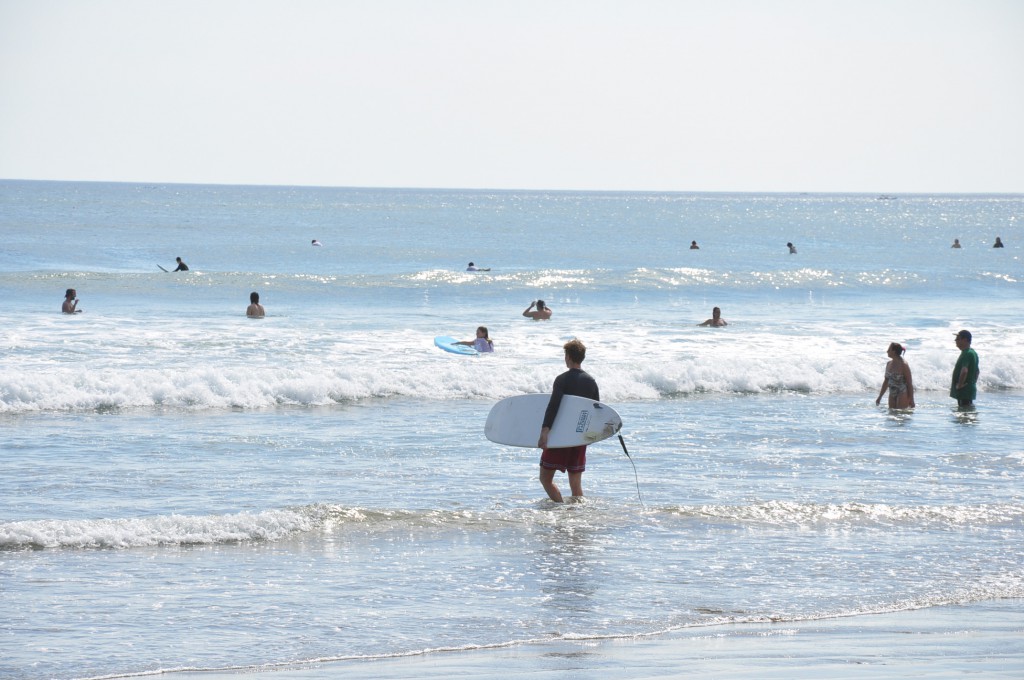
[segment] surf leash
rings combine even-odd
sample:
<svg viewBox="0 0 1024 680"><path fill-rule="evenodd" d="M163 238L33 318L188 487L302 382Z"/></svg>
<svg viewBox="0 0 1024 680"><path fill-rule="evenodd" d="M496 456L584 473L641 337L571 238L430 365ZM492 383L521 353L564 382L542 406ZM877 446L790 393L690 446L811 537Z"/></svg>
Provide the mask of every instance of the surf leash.
<svg viewBox="0 0 1024 680"><path fill-rule="evenodd" d="M618 439L626 456L629 460L633 468L638 495L638 499L642 507L645 508L640 491L638 477L635 465L628 451L623 438L621 434L619 434Z"/></svg>

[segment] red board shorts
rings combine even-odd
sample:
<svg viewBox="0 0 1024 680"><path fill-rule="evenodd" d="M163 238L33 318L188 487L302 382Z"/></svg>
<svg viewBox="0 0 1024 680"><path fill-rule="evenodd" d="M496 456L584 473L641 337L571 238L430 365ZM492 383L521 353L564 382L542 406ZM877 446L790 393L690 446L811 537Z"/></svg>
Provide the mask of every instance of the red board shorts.
<svg viewBox="0 0 1024 680"><path fill-rule="evenodd" d="M574 447L547 449L543 449L540 462L541 468L557 470L563 472L584 472L586 465L586 453L587 445Z"/></svg>

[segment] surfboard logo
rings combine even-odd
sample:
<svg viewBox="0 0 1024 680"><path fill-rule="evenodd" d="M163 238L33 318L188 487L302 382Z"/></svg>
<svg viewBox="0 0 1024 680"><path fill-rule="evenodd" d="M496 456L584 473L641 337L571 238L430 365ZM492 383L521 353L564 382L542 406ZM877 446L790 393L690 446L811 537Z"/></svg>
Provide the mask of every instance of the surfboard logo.
<svg viewBox="0 0 1024 680"><path fill-rule="evenodd" d="M588 427L590 418L590 413L587 409L580 412L580 413L575 432L581 433L586 431Z"/></svg>

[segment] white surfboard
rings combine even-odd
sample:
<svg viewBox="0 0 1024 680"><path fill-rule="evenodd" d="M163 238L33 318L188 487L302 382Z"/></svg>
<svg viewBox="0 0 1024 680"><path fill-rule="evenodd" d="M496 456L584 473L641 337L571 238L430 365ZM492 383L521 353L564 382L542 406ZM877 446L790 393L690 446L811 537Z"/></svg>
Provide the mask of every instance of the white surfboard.
<svg viewBox="0 0 1024 680"><path fill-rule="evenodd" d="M465 345L459 345L457 340L449 336L436 336L434 342L437 347L447 352L456 354L472 356L478 354L478 351L473 347Z"/></svg>
<svg viewBox="0 0 1024 680"><path fill-rule="evenodd" d="M610 406L593 400L565 394L562 399L548 438L548 448L560 448L592 444L617 434L622 426L621 418ZM493 442L510 446L536 448L545 412L550 399L550 394L527 394L507 398L500 401L491 408L485 424L485 436Z"/></svg>

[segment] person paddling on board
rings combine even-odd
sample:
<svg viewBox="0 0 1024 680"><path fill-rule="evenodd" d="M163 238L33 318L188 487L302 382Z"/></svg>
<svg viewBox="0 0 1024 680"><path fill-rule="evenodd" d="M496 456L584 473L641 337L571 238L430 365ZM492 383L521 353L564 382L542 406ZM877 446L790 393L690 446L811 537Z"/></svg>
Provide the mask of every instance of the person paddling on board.
<svg viewBox="0 0 1024 680"><path fill-rule="evenodd" d="M468 346L472 347L482 353L493 352L493 342L490 340L487 327L481 326L476 329L476 338L472 341L460 341L453 344Z"/></svg>
<svg viewBox="0 0 1024 680"><path fill-rule="evenodd" d="M567 472L572 496L569 502L580 502L583 498L582 477L586 464L586 445L564 448L547 448L548 436L557 414L563 395L574 395L600 402L599 389L595 379L580 368L586 353L586 347L580 340L574 339L564 345L564 360L568 370L556 377L542 424L537 446L542 449L539 479L549 498L555 502L563 502L562 494L554 481L555 471Z"/></svg>

